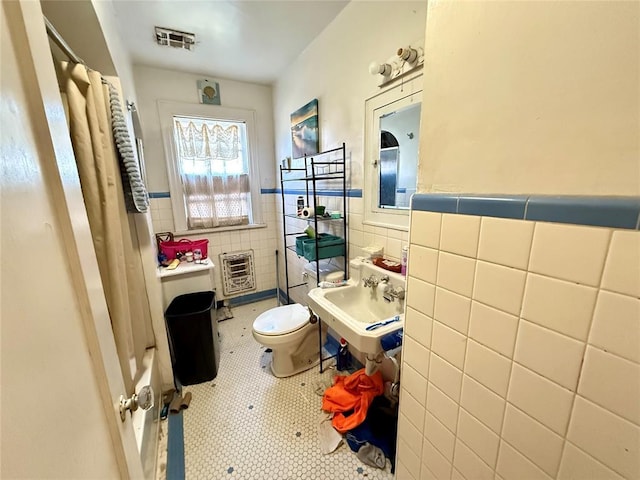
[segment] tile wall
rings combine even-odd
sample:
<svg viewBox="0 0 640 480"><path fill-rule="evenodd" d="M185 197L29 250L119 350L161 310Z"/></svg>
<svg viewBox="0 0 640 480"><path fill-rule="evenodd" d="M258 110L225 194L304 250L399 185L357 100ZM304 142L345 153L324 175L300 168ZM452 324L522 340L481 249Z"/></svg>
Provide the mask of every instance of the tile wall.
<svg viewBox="0 0 640 480"><path fill-rule="evenodd" d="M276 268L275 251L279 234L276 227L274 195L270 194L260 195L263 200L262 204L263 220L267 227L238 230L232 230L215 233L196 233L192 235L178 235L179 238L209 238L208 253L216 265L219 263L218 254L226 252L253 249L254 253L254 260L257 277L257 287L255 292L261 292L274 289L276 285ZM150 203L154 232L174 231L173 215L170 198L151 198ZM224 299L220 269L216 268L216 284L217 298Z"/></svg>
<svg viewBox="0 0 640 480"><path fill-rule="evenodd" d="M420 211L412 211L408 287L398 441L398 480L453 479L640 479L640 235L639 231Z"/></svg>
<svg viewBox="0 0 640 480"><path fill-rule="evenodd" d="M408 245L408 232L367 225L363 224L363 197L353 197L347 197L348 256L352 258L362 255L362 248L367 246L376 245L382 247L387 257L400 261L402 248ZM302 279L303 269L307 261L297 257L294 252L287 250L289 266L290 283L299 283ZM330 196L319 196L318 200L319 204L325 205L328 210L343 210L342 197ZM275 194L279 237L278 243L282 252L282 207L281 194ZM320 231L336 235L343 236L341 222L323 222ZM302 232L307 226L307 222L287 217L287 232ZM288 213L296 211L297 194L285 194L285 211ZM293 291L291 295L295 301L305 303L304 288ZM284 290L284 269L282 265L280 288ZM295 245L295 236L290 236L287 242L288 245ZM339 263L338 258L335 263Z"/></svg>

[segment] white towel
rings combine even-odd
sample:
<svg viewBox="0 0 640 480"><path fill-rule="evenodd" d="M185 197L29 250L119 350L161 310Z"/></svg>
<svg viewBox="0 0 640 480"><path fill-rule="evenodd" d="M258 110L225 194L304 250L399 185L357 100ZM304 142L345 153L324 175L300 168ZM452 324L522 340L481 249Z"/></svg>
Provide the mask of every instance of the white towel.
<svg viewBox="0 0 640 480"><path fill-rule="evenodd" d="M321 452L326 455L336 450L342 441L342 435L334 429L331 422L332 418L332 414L328 414L323 412L320 417L320 422L318 426L318 435Z"/></svg>

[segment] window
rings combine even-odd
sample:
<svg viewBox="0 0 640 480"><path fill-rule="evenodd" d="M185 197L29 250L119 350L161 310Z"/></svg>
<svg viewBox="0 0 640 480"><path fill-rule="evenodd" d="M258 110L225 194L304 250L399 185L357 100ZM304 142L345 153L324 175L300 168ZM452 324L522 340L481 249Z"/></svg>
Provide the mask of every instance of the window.
<svg viewBox="0 0 640 480"><path fill-rule="evenodd" d="M174 213L175 231L228 227L239 227L259 223L260 217L259 204L259 186L256 160L252 153L254 114L250 111L205 105L188 105L171 102L158 102L167 157L172 203ZM253 186L252 177L257 184Z"/></svg>

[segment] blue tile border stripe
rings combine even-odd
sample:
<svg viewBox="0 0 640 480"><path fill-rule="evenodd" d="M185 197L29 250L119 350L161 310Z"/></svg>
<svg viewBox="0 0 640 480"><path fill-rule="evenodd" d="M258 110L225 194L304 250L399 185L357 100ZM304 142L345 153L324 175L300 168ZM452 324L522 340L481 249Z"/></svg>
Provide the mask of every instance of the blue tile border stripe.
<svg viewBox="0 0 640 480"><path fill-rule="evenodd" d="M170 198L170 192L148 192L149 198L153 199L162 198Z"/></svg>
<svg viewBox="0 0 640 480"><path fill-rule="evenodd" d="M167 461L166 476L166 480L185 480L185 474L184 438L183 416L183 412L176 414L169 414L168 419Z"/></svg>
<svg viewBox="0 0 640 480"><path fill-rule="evenodd" d="M229 303L233 306L236 306L254 302L265 299L269 298L276 297L276 289L275 288L258 292L240 296L229 299Z"/></svg>
<svg viewBox="0 0 640 480"><path fill-rule="evenodd" d="M335 190L317 190L317 194L320 196L342 196L342 190ZM150 199L166 198L170 198L170 192L149 192L148 194ZM346 194L347 197L358 198L362 198L362 189L347 189ZM281 189L279 188L260 188L260 194L281 194ZM306 189L285 189L285 194L298 195L306 195Z"/></svg>
<svg viewBox="0 0 640 480"><path fill-rule="evenodd" d="M342 189L338 190L332 189L328 190L322 190L316 190L317 196L342 196ZM358 198L362 198L362 189L346 189L346 197ZM285 194L290 195L306 195L307 191L304 189L292 189L286 188L284 191ZM261 193L271 193L280 194L283 190L279 188L275 188L273 189L261 189Z"/></svg>
<svg viewBox="0 0 640 480"><path fill-rule="evenodd" d="M412 210L485 216L504 218L616 228L640 230L640 197L605 196L497 195L465 194L434 194L425 193L413 195L411 203Z"/></svg>

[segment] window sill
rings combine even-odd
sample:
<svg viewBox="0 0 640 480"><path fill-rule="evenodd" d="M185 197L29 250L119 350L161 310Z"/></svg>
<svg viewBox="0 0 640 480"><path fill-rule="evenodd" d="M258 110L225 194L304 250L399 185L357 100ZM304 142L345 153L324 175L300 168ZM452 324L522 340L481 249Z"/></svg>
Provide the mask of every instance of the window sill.
<svg viewBox="0 0 640 480"><path fill-rule="evenodd" d="M230 231L234 231L249 230L261 228L266 228L268 225L264 223L258 223L256 224L242 225L238 226L234 226L211 228L194 230L180 231L173 232L175 236L195 236L208 233L218 233Z"/></svg>

